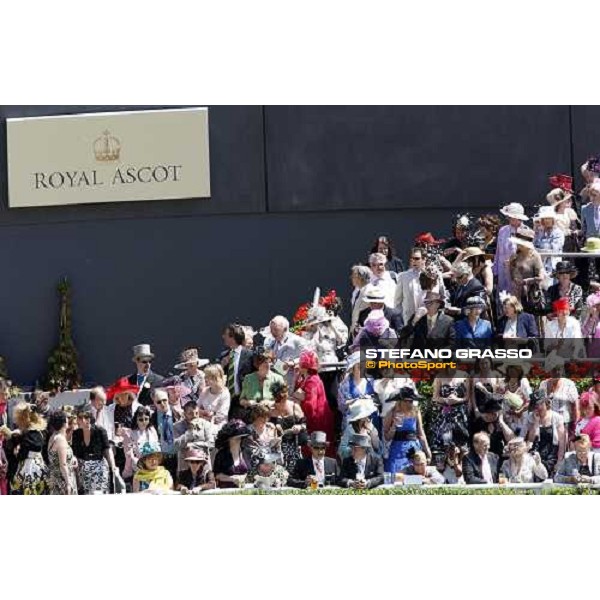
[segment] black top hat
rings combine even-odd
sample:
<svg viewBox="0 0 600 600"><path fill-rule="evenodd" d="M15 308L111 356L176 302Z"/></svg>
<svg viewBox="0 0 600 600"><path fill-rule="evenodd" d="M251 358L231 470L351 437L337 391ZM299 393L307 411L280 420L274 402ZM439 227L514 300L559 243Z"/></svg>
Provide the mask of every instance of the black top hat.
<svg viewBox="0 0 600 600"><path fill-rule="evenodd" d="M403 387L396 393L386 400L386 402L396 402L402 400L418 401L423 399L423 397L417 394L411 387L406 386Z"/></svg>
<svg viewBox="0 0 600 600"><path fill-rule="evenodd" d="M487 400L481 410L482 413L493 413L502 411L502 401L500 397L493 396Z"/></svg>
<svg viewBox="0 0 600 600"><path fill-rule="evenodd" d="M576 267L569 261L559 261L556 265L552 275L554 277L558 276L557 275L562 273L575 274L578 272Z"/></svg>

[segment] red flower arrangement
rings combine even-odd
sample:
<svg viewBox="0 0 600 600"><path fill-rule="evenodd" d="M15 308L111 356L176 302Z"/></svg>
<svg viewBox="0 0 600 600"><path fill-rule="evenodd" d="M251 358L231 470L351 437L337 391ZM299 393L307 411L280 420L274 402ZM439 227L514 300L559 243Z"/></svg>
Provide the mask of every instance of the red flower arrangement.
<svg viewBox="0 0 600 600"><path fill-rule="evenodd" d="M308 317L308 314L312 304L307 302L299 306L295 312L292 321L293 324L292 331L296 331L302 328ZM333 310L332 309L337 300L337 292L333 289L328 291L326 295L319 298L319 305L325 307L327 311Z"/></svg>

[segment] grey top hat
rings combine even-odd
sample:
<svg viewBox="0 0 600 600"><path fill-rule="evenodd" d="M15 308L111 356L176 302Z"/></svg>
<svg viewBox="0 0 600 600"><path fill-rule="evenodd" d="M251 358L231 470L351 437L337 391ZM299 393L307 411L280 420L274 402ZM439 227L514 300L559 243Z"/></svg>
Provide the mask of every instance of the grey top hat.
<svg viewBox="0 0 600 600"><path fill-rule="evenodd" d="M133 361L139 358L147 358L152 359L156 356L151 352L150 344L138 344L133 347Z"/></svg>
<svg viewBox="0 0 600 600"><path fill-rule="evenodd" d="M309 445L312 447L324 447L328 445L327 437L325 432L320 431L316 431L310 434Z"/></svg>
<svg viewBox="0 0 600 600"><path fill-rule="evenodd" d="M354 433L349 441L349 445L353 447L358 447L367 449L371 449L371 444L370 437L366 434L358 434Z"/></svg>

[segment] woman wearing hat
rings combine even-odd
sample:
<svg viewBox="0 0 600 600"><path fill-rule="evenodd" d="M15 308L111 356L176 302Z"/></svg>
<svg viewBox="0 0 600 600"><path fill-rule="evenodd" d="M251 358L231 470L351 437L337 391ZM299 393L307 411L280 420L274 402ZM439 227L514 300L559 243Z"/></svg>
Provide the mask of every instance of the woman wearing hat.
<svg viewBox="0 0 600 600"><path fill-rule="evenodd" d="M579 220L577 214L572 207L573 200L572 177L565 175L555 175L550 177L550 184L554 187L546 196L547 203L555 210L557 226L562 230L565 235L564 251L579 251L575 233L579 228Z"/></svg>
<svg viewBox="0 0 600 600"><path fill-rule="evenodd" d="M300 404L289 399L287 383L274 383L271 390L274 398L275 404L270 414L270 420L276 427L281 437L281 451L285 467L290 473L294 471L296 462L302 457L301 447L306 444L308 437L306 433L306 420Z"/></svg>
<svg viewBox="0 0 600 600"><path fill-rule="evenodd" d="M326 433L328 439L335 439L334 416L327 401L323 384L318 374L319 365L318 356L312 351L306 350L301 353L299 361L299 375L295 384L294 397L299 400L306 419L307 430L309 434L315 431L321 431ZM335 457L335 450L331 444L327 450L328 456Z"/></svg>
<svg viewBox="0 0 600 600"><path fill-rule="evenodd" d="M522 437L515 437L508 442L508 449L509 459L504 462L501 469L509 483L525 483L544 482L548 477L548 472L542 461L540 454L536 452L532 455L527 452L527 445L525 441Z"/></svg>
<svg viewBox="0 0 600 600"><path fill-rule="evenodd" d="M95 424L91 407L83 406L78 409L77 415L79 428L74 431L72 444L73 452L78 462L79 479L84 494L109 494L109 480L110 470L116 474L116 467L115 462L106 431Z"/></svg>
<svg viewBox="0 0 600 600"><path fill-rule="evenodd" d="M513 284L509 266L509 260L515 254L516 246L513 239L524 222L530 220L525 214L523 206L517 202L504 206L499 212L507 218L508 223L499 229L497 240L497 247L493 267L493 272L497 279L497 293L503 292L511 292Z"/></svg>
<svg viewBox="0 0 600 600"><path fill-rule="evenodd" d="M577 269L568 261L560 261L556 263L552 276L557 279L557 282L549 287L547 293L547 304L550 308L554 302L562 298L566 298L573 310L573 316L579 319L583 306L583 292L581 287L573 282L573 278L577 275Z"/></svg>
<svg viewBox="0 0 600 600"><path fill-rule="evenodd" d="M184 460L188 468L178 474L178 481L177 490L184 495L188 494L195 495L209 489L214 489L216 485L214 474L210 468L210 462L207 447L197 445L187 449Z"/></svg>
<svg viewBox="0 0 600 600"><path fill-rule="evenodd" d="M472 274L483 286L488 297L491 297L494 287L494 281L491 264L489 260L494 255L485 254L479 247L469 247L460 251L453 265L454 266L461 262L465 262L471 266Z"/></svg>
<svg viewBox="0 0 600 600"><path fill-rule="evenodd" d="M562 298L552 303L553 315L555 318L547 322L545 329L546 347L547 352L554 350L563 357L572 358L581 358L585 357L585 347L583 343L583 337L579 321L574 317L570 315L572 308L567 298Z"/></svg>
<svg viewBox="0 0 600 600"><path fill-rule="evenodd" d="M45 419L37 412L37 408L27 402L20 402L14 409L14 422L18 429L11 437L14 447L18 447L17 457L18 467L11 484L11 493L18 495L44 495L48 493L48 470L41 452L45 445L47 424Z"/></svg>
<svg viewBox="0 0 600 600"><path fill-rule="evenodd" d="M217 451L213 464L213 469L218 487L223 488L234 488L243 486L247 476L249 468L242 451L242 440L251 433L248 427L242 420L236 419L230 421L223 426L216 437L215 444Z"/></svg>
<svg viewBox="0 0 600 600"><path fill-rule="evenodd" d="M434 407L431 427L432 445L435 450L444 452L447 447L453 443L459 447L468 442L469 438L467 410L469 380L467 374L451 366L447 367L438 373L434 380L432 396Z"/></svg>
<svg viewBox="0 0 600 600"><path fill-rule="evenodd" d="M539 452L542 462L551 477L554 473L556 466L563 460L566 446L565 426L562 416L558 413L552 410L552 399L542 394L535 394L531 402L526 439L529 446L535 451Z"/></svg>
<svg viewBox="0 0 600 600"><path fill-rule="evenodd" d="M467 299L464 310L465 317L455 323L455 334L458 346L468 346L476 344L476 340L491 340L493 336L491 323L487 320L481 318L481 314L486 308L486 303L480 296L474 296Z"/></svg>
<svg viewBox="0 0 600 600"><path fill-rule="evenodd" d="M534 218L539 222L539 226L536 231L534 239L534 245L536 249L545 251L562 252L564 247L565 237L564 233L558 225L556 219L556 214L553 207L549 206L542 206ZM544 258L544 267L547 274L551 273L562 257L558 256L548 256Z"/></svg>
<svg viewBox="0 0 600 600"><path fill-rule="evenodd" d="M516 253L509 259L509 269L512 285L507 291L518 298L528 312L535 314L541 314L545 308L545 297L541 290L547 276L541 257L534 247L534 232L526 227L520 227L516 234L510 238L516 246Z"/></svg>
<svg viewBox="0 0 600 600"><path fill-rule="evenodd" d="M134 476L132 489L133 493L146 492L166 492L173 489L173 480L168 470L162 466L162 452L159 444L147 442L142 448L140 460L138 462L138 469Z"/></svg>
<svg viewBox="0 0 600 600"><path fill-rule="evenodd" d="M374 382L373 378L365 373L364 378L361 373L360 352L357 351L348 356L346 362L345 374L338 387L338 408L342 416L342 432L346 428L348 412L353 402L360 398L367 396L375 396Z"/></svg>
<svg viewBox="0 0 600 600"><path fill-rule="evenodd" d="M422 399L409 388L403 388L399 394L389 399L388 402L396 402L393 410L386 416L383 426L385 439L390 443L387 459L385 465L386 472L399 473L410 464L410 456L412 452L423 450L430 461L432 456L423 428L421 412L418 406L418 401Z"/></svg>
<svg viewBox="0 0 600 600"><path fill-rule="evenodd" d="M473 372L470 378L469 395L469 409L470 413L476 415L487 399L490 393L495 393L499 385L499 379L500 375L496 370L492 359L486 357L477 359L474 366Z"/></svg>
<svg viewBox="0 0 600 600"><path fill-rule="evenodd" d="M377 407L371 397L364 397L356 400L350 407L347 417L347 425L343 432L338 451L339 455L342 460L351 454L350 441L354 434L363 434L368 436L370 441L370 445L374 452L380 453L381 447L379 435L377 430L372 421L373 417L379 418Z"/></svg>
<svg viewBox="0 0 600 600"><path fill-rule="evenodd" d="M593 452L600 452L600 397L594 392L587 391L581 394L580 401L580 410L581 416L575 426L575 436L584 434L590 437Z"/></svg>
<svg viewBox="0 0 600 600"><path fill-rule="evenodd" d="M284 487L287 483L289 476L288 470L278 463L281 458L280 454L276 453L263 453L258 460L257 473L254 478L254 487L258 489L276 489Z"/></svg>

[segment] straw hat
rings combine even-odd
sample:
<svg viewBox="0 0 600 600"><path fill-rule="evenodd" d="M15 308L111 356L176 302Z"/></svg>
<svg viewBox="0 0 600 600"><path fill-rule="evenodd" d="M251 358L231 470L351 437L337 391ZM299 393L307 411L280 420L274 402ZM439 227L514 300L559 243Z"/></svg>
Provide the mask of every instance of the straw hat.
<svg viewBox="0 0 600 600"><path fill-rule="evenodd" d="M519 203L514 202L507 205L500 209L500 213L510 218L514 218L522 221L526 221L530 219L525 215L524 207Z"/></svg>
<svg viewBox="0 0 600 600"><path fill-rule="evenodd" d="M555 211L552 206L541 206L538 211L538 212L534 217L534 219L539 220L548 218L555 220L557 216Z"/></svg>

